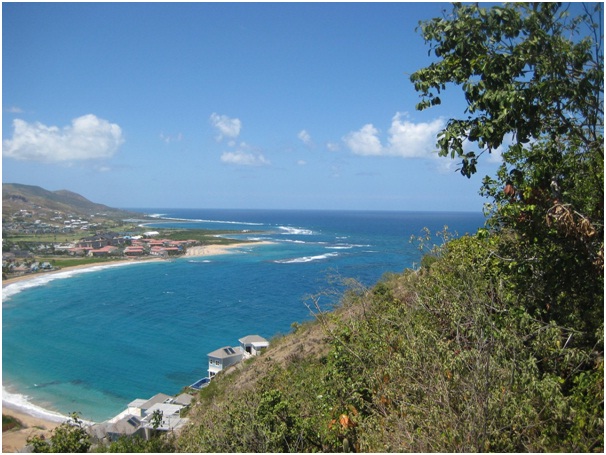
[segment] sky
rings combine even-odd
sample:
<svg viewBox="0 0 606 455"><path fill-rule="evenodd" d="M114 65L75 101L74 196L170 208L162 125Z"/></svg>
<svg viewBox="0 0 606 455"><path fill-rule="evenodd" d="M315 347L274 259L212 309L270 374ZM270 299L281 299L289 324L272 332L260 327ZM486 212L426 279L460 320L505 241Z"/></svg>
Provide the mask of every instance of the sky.
<svg viewBox="0 0 606 455"><path fill-rule="evenodd" d="M500 160L498 152L481 161L478 173L469 179L460 175L457 161L436 157L436 136L449 119L464 116L465 105L459 89L447 90L441 105L421 112L414 109L420 98L409 79L412 73L434 61L417 28L419 21L441 16L451 5L440 3L2 3L2 182L35 185L50 190L69 189L95 202L119 208L217 208L480 211L487 200L478 195L483 175L494 175Z"/></svg>

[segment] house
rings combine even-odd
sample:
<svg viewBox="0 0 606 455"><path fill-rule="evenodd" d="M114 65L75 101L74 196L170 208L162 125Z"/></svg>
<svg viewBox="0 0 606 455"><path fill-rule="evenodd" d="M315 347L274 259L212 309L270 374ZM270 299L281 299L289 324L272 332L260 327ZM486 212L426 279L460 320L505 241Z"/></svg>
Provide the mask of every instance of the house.
<svg viewBox="0 0 606 455"><path fill-rule="evenodd" d="M246 357L251 356L256 356L261 354L262 350L269 346L269 342L261 336L257 335L249 335L240 339L239 338L240 347Z"/></svg>
<svg viewBox="0 0 606 455"><path fill-rule="evenodd" d="M129 415L124 415L114 421L110 421L88 427L88 432L94 438L104 443L108 443L117 440L121 435L146 437L146 433L145 429L141 424L141 420L135 416Z"/></svg>
<svg viewBox="0 0 606 455"><path fill-rule="evenodd" d="M209 378L213 378L218 373L232 365L239 363L243 357L243 353L240 347L235 347L225 346L208 354L209 364Z"/></svg>
<svg viewBox="0 0 606 455"><path fill-rule="evenodd" d="M167 252L166 252L164 247L160 246L152 246L150 250L150 254L154 256L163 257L164 257L168 256Z"/></svg>
<svg viewBox="0 0 606 455"><path fill-rule="evenodd" d="M145 254L145 251L143 247L133 246L129 246L124 249L124 254L127 256L141 256Z"/></svg>
<svg viewBox="0 0 606 455"><path fill-rule="evenodd" d="M109 245L103 247L99 249L95 249L91 250L88 252L88 256L107 256L114 255L118 252L118 248L114 246L109 246Z"/></svg>
<svg viewBox="0 0 606 455"><path fill-rule="evenodd" d="M116 440L122 435L139 436L148 440L153 431L166 431L177 430L186 424L189 419L181 417L181 410L190 405L193 396L185 393L175 397L159 393L148 399L136 399L129 403L127 409L110 420L90 426L88 432L96 439L105 443ZM155 421L153 413L159 413L162 417L160 422Z"/></svg>
<svg viewBox="0 0 606 455"><path fill-rule="evenodd" d="M127 410L127 414L135 416L142 417L142 413L143 405L149 400L141 399L136 399L131 402L128 405Z"/></svg>
<svg viewBox="0 0 606 455"><path fill-rule="evenodd" d="M146 415L142 421L143 426L157 430L166 431L173 430L181 427L185 423L181 417L180 412L183 406L171 403L156 403L146 411ZM154 419L155 413L160 413L162 418L158 426Z"/></svg>

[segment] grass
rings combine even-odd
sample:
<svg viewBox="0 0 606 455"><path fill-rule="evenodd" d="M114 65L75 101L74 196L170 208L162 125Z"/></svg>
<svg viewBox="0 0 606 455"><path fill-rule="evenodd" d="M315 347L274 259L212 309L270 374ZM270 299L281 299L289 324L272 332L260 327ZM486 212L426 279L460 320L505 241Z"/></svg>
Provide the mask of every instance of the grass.
<svg viewBox="0 0 606 455"><path fill-rule="evenodd" d="M40 262L49 262L56 268L70 267L82 265L92 265L92 264L113 262L117 260L121 260L126 258L120 257L97 257L75 258L65 258L57 256L42 256L40 257L36 257L36 260Z"/></svg>
<svg viewBox="0 0 606 455"><path fill-rule="evenodd" d="M18 419L12 416L10 416L2 414L2 432L4 432L12 430L18 430L24 427L23 423Z"/></svg>
<svg viewBox="0 0 606 455"><path fill-rule="evenodd" d="M242 231L232 230L213 230L191 229L159 229L159 238L166 238L172 240L196 240L206 244L226 244L245 242L247 240L238 240L225 238L220 236L242 234ZM14 243L24 242L25 243L55 243L59 242L64 243L76 242L83 238L95 235L95 231L82 231L71 234L37 234L17 235L5 234L4 239ZM113 232L130 232L136 235L140 235L144 232L141 228L129 225L104 229L99 229L105 232L109 230ZM246 231L247 235L257 233L260 231Z"/></svg>
<svg viewBox="0 0 606 455"><path fill-rule="evenodd" d="M103 232L111 231L116 232L130 232L143 234L144 230L142 228L132 224L127 224L125 225L119 225L103 226L86 231L77 231L71 234L65 233L31 234L17 234L3 233L4 238L14 243L22 242L41 243L58 243L56 242L67 243L74 242L86 237L94 236L96 231Z"/></svg>
<svg viewBox="0 0 606 455"><path fill-rule="evenodd" d="M242 231L232 230L211 230L189 229L163 229L158 231L160 233L159 237L166 238L172 240L195 240L205 244L218 244L225 245L235 243L247 242L246 240L225 238L224 235L235 235L242 234ZM251 231L247 231L246 234L251 234L256 232Z"/></svg>

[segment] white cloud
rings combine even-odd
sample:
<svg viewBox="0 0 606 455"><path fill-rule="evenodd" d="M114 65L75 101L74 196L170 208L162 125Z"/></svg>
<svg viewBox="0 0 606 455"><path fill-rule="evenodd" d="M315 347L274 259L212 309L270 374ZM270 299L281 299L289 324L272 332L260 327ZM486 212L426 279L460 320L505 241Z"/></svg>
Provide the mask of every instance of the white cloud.
<svg viewBox="0 0 606 455"><path fill-rule="evenodd" d="M326 148L331 152L336 152L340 150L340 145L337 143L333 142L329 142L327 143L326 144Z"/></svg>
<svg viewBox="0 0 606 455"><path fill-rule="evenodd" d="M10 107L5 109L6 112L14 114L19 114L24 112L23 109L20 108L16 106L12 106Z"/></svg>
<svg viewBox="0 0 606 455"><path fill-rule="evenodd" d="M434 152L437 134L445 125L443 119L437 119L431 122L414 123L406 119L407 115L398 112L393 117L387 141L387 145L383 145L379 136L379 131L371 124L367 124L359 130L348 134L343 139L348 148L355 154L365 156L393 156L405 158L427 158L435 156Z"/></svg>
<svg viewBox="0 0 606 455"><path fill-rule="evenodd" d="M299 132L297 137L306 145L309 146L313 145L313 143L310 134L305 130L303 130Z"/></svg>
<svg viewBox="0 0 606 455"><path fill-rule="evenodd" d="M437 119L429 123L414 123L407 120L402 120L402 116L407 116L398 112L393 118L391 127L389 131L390 135L386 154L407 158L422 158L435 156L437 135L445 126L443 119Z"/></svg>
<svg viewBox="0 0 606 455"><path fill-rule="evenodd" d="M218 132L217 140L221 140L225 137L231 138L235 138L239 136L241 128L241 121L236 118L230 118L225 115L220 115L213 113L210 117L210 121L213 126Z"/></svg>
<svg viewBox="0 0 606 455"><path fill-rule="evenodd" d="M304 160L298 160L297 163L297 165L302 166L304 166L308 163Z"/></svg>
<svg viewBox="0 0 606 455"><path fill-rule="evenodd" d="M160 133L160 139L164 142L168 144L172 142L177 142L181 141L183 138L182 132L175 135L165 135L164 133Z"/></svg>
<svg viewBox="0 0 606 455"><path fill-rule="evenodd" d="M369 156L373 155L375 156L383 154L383 147L378 136L378 130L371 124L365 124L359 131L351 132L343 138L344 141L353 153L358 155Z"/></svg>
<svg viewBox="0 0 606 455"><path fill-rule="evenodd" d="M47 162L60 162L109 158L115 154L124 141L121 128L117 125L90 114L73 119L71 125L60 128L56 126L47 126L38 122L31 124L19 119L13 120L13 134L12 139L3 140L3 156L20 160Z"/></svg>
<svg viewBox="0 0 606 455"><path fill-rule="evenodd" d="M243 151L240 150L235 152L224 152L221 156L221 161L228 164L243 166L265 166L271 163L260 153L256 154Z"/></svg>

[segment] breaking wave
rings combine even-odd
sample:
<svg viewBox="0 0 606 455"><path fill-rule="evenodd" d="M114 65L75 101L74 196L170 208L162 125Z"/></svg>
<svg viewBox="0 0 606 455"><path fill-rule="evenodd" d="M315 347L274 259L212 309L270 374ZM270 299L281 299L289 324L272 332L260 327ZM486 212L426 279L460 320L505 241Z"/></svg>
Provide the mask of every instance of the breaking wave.
<svg viewBox="0 0 606 455"><path fill-rule="evenodd" d="M287 264L300 263L304 263L322 260L327 259L331 257L335 257L340 255L337 253L328 253L322 255L312 256L308 256L291 259L275 260L274 263Z"/></svg>
<svg viewBox="0 0 606 455"><path fill-rule="evenodd" d="M145 262L134 263L132 262L121 262L121 263L101 265L92 265L89 267L61 272L54 272L30 278L24 281L10 284L2 289L2 302L8 301L13 296L27 289L43 286L54 280L69 278L84 273L97 272L104 269L116 267L140 264Z"/></svg>
<svg viewBox="0 0 606 455"><path fill-rule="evenodd" d="M235 221L218 220L202 219L183 218L175 217L167 217L160 214L152 214L146 216L160 220L168 221L191 222L207 223L228 224L242 225L259 226L263 226L264 223L255 222ZM156 222L146 223L147 224L153 224Z"/></svg>
<svg viewBox="0 0 606 455"><path fill-rule="evenodd" d="M2 386L2 400L3 406L22 412L35 417L61 423L69 419L68 417L56 412L51 411L35 405L30 402L28 396L14 393L8 392L4 386Z"/></svg>
<svg viewBox="0 0 606 455"><path fill-rule="evenodd" d="M279 226L278 228L286 232L282 232L283 235L313 235L313 231L308 229L290 227L286 226Z"/></svg>

